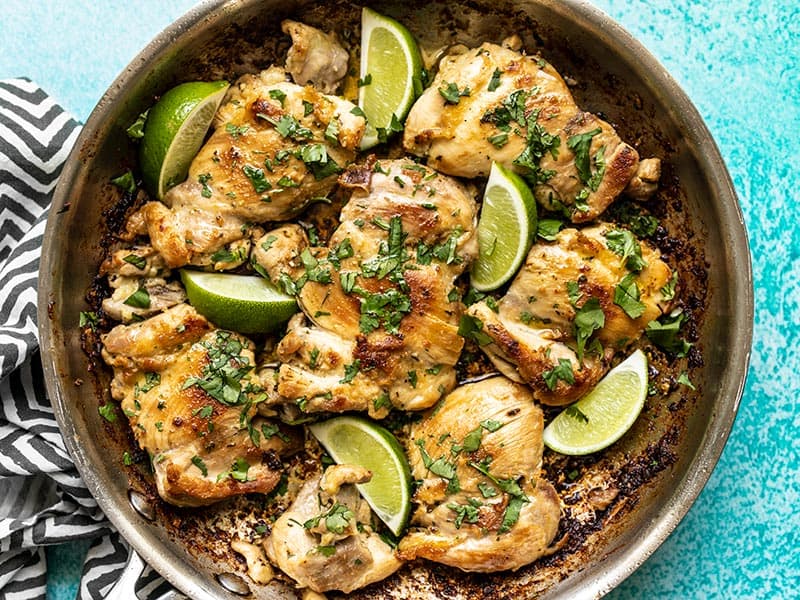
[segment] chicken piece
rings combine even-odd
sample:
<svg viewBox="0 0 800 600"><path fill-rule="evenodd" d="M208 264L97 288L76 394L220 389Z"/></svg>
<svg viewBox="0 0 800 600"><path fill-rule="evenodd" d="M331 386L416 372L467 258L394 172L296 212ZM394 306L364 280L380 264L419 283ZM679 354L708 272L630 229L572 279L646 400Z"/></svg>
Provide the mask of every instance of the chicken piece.
<svg viewBox="0 0 800 600"><path fill-rule="evenodd" d="M207 505L234 495L254 492L267 493L279 483L282 470L280 455L303 447L302 435L286 427L256 416L256 406L264 396L261 383L251 372L254 362L253 343L235 333L215 329L188 304L180 304L152 318L129 326L119 325L103 337L103 359L115 370L110 392L128 417L137 442L152 458L158 492L168 502L181 506Z"/></svg>
<svg viewBox="0 0 800 600"><path fill-rule="evenodd" d="M406 121L403 144L406 150L415 155L428 157L428 165L447 174L468 177L488 176L493 160L517 171L529 181L538 201L549 210L563 210L575 223L595 219L625 188L637 172L639 157L635 149L621 141L611 125L577 107L564 81L552 66L541 60L488 42L477 48L442 60L434 81L413 106Z"/></svg>
<svg viewBox="0 0 800 600"><path fill-rule="evenodd" d="M338 590L347 593L388 577L402 565L390 546L375 532L370 508L359 494L354 484L369 481L372 473L354 465L336 465L329 468L324 474L305 483L291 507L279 517L273 526L270 537L264 543L269 559L300 585L316 592ZM325 479L335 479L335 485Z"/></svg>
<svg viewBox="0 0 800 600"><path fill-rule="evenodd" d="M459 182L408 160L394 160L354 167L341 177L342 184L353 187L352 196L341 212L340 224L325 248L310 248L300 227L284 227L269 250L255 256L271 279L296 292L303 313L294 316L276 352L282 363L278 378L278 393L307 412L365 410L375 417L385 416L392 405L407 411L428 408L455 385L455 369L464 340L457 334L461 305L452 295L453 283L476 254L476 205L472 195Z"/></svg>
<svg viewBox="0 0 800 600"><path fill-rule="evenodd" d="M104 261L99 270L100 274L107 276L109 285L113 291L112 296L103 300L102 305L103 311L112 318L126 323L151 316L187 300L182 286L176 282L167 282L170 272L161 256L150 246L135 246L115 251Z"/></svg>
<svg viewBox="0 0 800 600"><path fill-rule="evenodd" d="M558 529L560 514L560 503L554 487L541 477L543 415L527 388L501 377L493 378L461 386L452 391L433 412L411 427L409 453L413 478L422 482L414 495L418 506L412 516L411 529L399 546L399 556L404 559L425 558L467 571L488 572L517 569L547 554Z"/></svg>
<svg viewBox="0 0 800 600"><path fill-rule="evenodd" d="M562 405L574 401L589 391L607 371L613 354L638 339L649 322L669 311L672 294L665 295L663 289L672 279L672 270L661 260L659 251L638 240L630 232L608 224L601 224L590 228L561 230L553 243L537 243L532 248L505 296L497 302L496 313L483 300L469 307L467 313L479 322L488 338L478 336L482 349L502 373L513 380L530 384L537 400L550 405Z"/></svg>
<svg viewBox="0 0 800 600"><path fill-rule="evenodd" d="M285 68L291 75L295 83L302 85L312 84L325 94L334 94L347 73L349 54L340 46L335 33L325 33L313 27L291 20L284 20L281 25L283 32L291 36L292 44L287 53Z"/></svg>
<svg viewBox="0 0 800 600"><path fill-rule="evenodd" d="M191 164L187 180L169 190L162 202L149 202L140 209L152 243L172 268L187 264L206 265L213 263L213 254L225 246L248 236L248 224L291 219L313 201L326 196L336 183L336 176L354 157L364 131L364 117L352 114L353 104L337 97L325 95L310 86L303 87L287 82L284 70L274 67L256 75L244 75L229 91L215 118L213 133Z"/></svg>

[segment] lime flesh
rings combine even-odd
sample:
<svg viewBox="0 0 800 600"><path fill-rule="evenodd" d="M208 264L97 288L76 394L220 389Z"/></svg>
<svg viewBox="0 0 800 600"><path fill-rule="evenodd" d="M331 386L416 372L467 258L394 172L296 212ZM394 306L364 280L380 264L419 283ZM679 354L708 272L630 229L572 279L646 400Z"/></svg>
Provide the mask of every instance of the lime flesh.
<svg viewBox="0 0 800 600"><path fill-rule="evenodd" d="M200 149L217 110L229 86L228 81L212 82L190 82L178 85L166 92L150 110L145 125L140 147L140 164L143 180L148 191L161 199L169 188L185 180L191 163Z"/></svg>
<svg viewBox="0 0 800 600"><path fill-rule="evenodd" d="M210 273L181 269L180 273L190 304L202 315L219 327L245 334L264 333L272 331L288 320L299 309L294 297L282 293L262 277L221 273Z"/></svg>
<svg viewBox="0 0 800 600"><path fill-rule="evenodd" d="M394 116L400 123L405 118L421 88L422 60L417 44L410 32L401 24L365 7L362 11L362 25L360 75L362 82L370 81L359 89L359 105L367 117L368 127L361 144L362 149L368 149L378 143L377 127L389 130Z"/></svg>
<svg viewBox="0 0 800 600"><path fill-rule="evenodd" d="M376 514L396 536L406 527L410 512L411 480L410 469L404 450L394 436L386 429L364 418L349 416L341 416L310 425L311 431L337 464L355 464L370 470L373 476L369 482L356 485L361 494Z"/></svg>
<svg viewBox="0 0 800 600"><path fill-rule="evenodd" d="M478 259L473 263L471 275L471 285L480 291L491 291L497 289L513 277L520 267L532 244L537 226L536 202L531 192L520 176L493 162L485 192L477 231L479 247Z"/></svg>
<svg viewBox="0 0 800 600"><path fill-rule="evenodd" d="M621 438L633 424L642 410L648 389L647 359L642 350L637 350L613 369L585 396L563 411L545 428L543 436L545 445L559 453L569 455L584 455L599 451L609 446Z"/></svg>

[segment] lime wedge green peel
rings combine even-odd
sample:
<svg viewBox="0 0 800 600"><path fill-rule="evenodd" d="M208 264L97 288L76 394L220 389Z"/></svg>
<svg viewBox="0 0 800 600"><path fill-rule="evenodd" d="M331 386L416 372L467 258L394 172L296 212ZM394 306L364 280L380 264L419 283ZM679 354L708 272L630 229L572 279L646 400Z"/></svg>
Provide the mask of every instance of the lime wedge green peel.
<svg viewBox="0 0 800 600"><path fill-rule="evenodd" d="M568 455L585 455L599 451L609 446L622 437L635 422L643 407L648 387L647 358L641 350L637 350L613 369L585 396L563 411L545 428L543 436L545 445L556 452Z"/></svg>
<svg viewBox="0 0 800 600"><path fill-rule="evenodd" d="M402 123L416 98L422 92L422 60L418 46L410 32L401 24L368 8L362 8L360 78L363 85L359 89L359 105L367 119L367 130L362 140L361 149L368 149L379 143L377 128L383 128L389 136L397 127L392 128L393 115L396 124Z"/></svg>
<svg viewBox="0 0 800 600"><path fill-rule="evenodd" d="M224 97L229 85L226 81L211 82L190 82L178 85L166 92L150 110L148 114L140 147L140 163L144 184L150 193L161 199L169 188L185 180L191 163L201 147L216 112Z"/></svg>
<svg viewBox="0 0 800 600"><path fill-rule="evenodd" d="M521 177L497 163L493 163L485 190L477 232L479 248L478 258L473 264L471 275L471 285L479 291L491 291L497 289L512 278L519 269L531 247L537 228L537 216L535 200L531 191Z"/></svg>
<svg viewBox="0 0 800 600"><path fill-rule="evenodd" d="M298 309L295 298L281 292L262 277L256 276L204 272L181 269L180 273L190 304L201 314L217 326L244 334L266 333L272 331L288 320Z"/></svg>
<svg viewBox="0 0 800 600"><path fill-rule="evenodd" d="M337 464L356 464L372 471L372 478L369 482L356 485L361 494L376 514L395 535L400 535L408 521L411 504L411 478L409 465L404 450L395 437L386 429L367 419L351 416L341 416L310 425L310 430Z"/></svg>

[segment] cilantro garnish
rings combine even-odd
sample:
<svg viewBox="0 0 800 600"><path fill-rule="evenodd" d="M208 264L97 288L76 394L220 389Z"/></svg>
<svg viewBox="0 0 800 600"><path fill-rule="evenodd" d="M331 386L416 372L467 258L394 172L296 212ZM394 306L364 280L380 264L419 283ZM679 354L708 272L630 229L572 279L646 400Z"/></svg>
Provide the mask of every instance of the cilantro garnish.
<svg viewBox="0 0 800 600"><path fill-rule="evenodd" d="M242 167L242 171L249 180L253 188L256 193L262 193L271 189L273 187L265 177L264 169L257 168L247 164Z"/></svg>
<svg viewBox="0 0 800 600"><path fill-rule="evenodd" d="M460 91L456 83L452 83L444 82L445 86L438 89L439 93L445 100L447 104L458 104L461 97L469 96L471 92L468 86Z"/></svg>
<svg viewBox="0 0 800 600"><path fill-rule="evenodd" d="M127 170L125 173L115 178L111 179L111 183L125 192L132 194L136 192L137 186L131 171Z"/></svg>
<svg viewBox="0 0 800 600"><path fill-rule="evenodd" d="M685 357L692 345L692 344L679 337L679 333L682 326L686 319L686 315L681 310L676 310L658 320L654 320L649 323L645 330L645 334L655 345L664 350L679 357Z"/></svg>
<svg viewBox="0 0 800 600"><path fill-rule="evenodd" d="M645 311L646 305L640 301L640 292L635 280L637 275L629 273L615 286L614 297L614 304L621 307L628 316L633 319L639 318Z"/></svg>
<svg viewBox="0 0 800 600"><path fill-rule="evenodd" d="M217 331L213 340L204 341L198 343L207 350L207 357L209 361L203 368L202 377L188 377L182 389L197 386L213 398L226 405L240 405L247 402L246 391L242 388L241 381L253 368L247 357L240 355L244 349L243 344L229 331Z"/></svg>
<svg viewBox="0 0 800 600"><path fill-rule="evenodd" d="M502 73L501 69L496 68L493 73L488 85L487 88L490 92L494 91L498 88L500 84L500 80Z"/></svg>
<svg viewBox="0 0 800 600"><path fill-rule="evenodd" d="M144 269L148 261L143 257L139 256L135 254L130 254L123 258L124 262L131 264L140 270Z"/></svg>
<svg viewBox="0 0 800 600"><path fill-rule="evenodd" d="M563 381L570 385L575 384L574 375L571 362L567 359L561 358L558 361L558 365L549 370L543 371L542 376L547 386L551 391L555 389L559 380Z"/></svg>
<svg viewBox="0 0 800 600"><path fill-rule="evenodd" d="M492 342L492 338L483 331L483 322L479 319L470 315L466 314L462 315L459 323L458 332L459 335L467 339L471 339L481 346L486 345Z"/></svg>
<svg viewBox="0 0 800 600"><path fill-rule="evenodd" d="M594 130L569 137L567 141L567 146L575 155L575 165L582 183L588 184L592 176L591 172L590 157L589 151L591 143L593 137L601 133L602 129L598 127Z"/></svg>
<svg viewBox="0 0 800 600"><path fill-rule="evenodd" d="M144 287L139 287L136 291L127 298L123 303L134 308L149 309L151 304L149 293Z"/></svg>
<svg viewBox="0 0 800 600"><path fill-rule="evenodd" d="M609 249L616 254L622 257L626 267L631 271L637 273L641 271L647 264L642 257L641 247L638 241L630 231L622 229L615 229L605 232L606 244Z"/></svg>

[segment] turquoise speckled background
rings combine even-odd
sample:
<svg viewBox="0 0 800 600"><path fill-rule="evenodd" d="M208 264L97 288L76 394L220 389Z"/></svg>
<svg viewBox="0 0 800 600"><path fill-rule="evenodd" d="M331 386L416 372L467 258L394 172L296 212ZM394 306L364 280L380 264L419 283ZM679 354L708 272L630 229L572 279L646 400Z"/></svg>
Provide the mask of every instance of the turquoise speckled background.
<svg viewBox="0 0 800 600"><path fill-rule="evenodd" d="M797 340L800 335L800 67L800 3L796 0L625 0L593 0L596 5L617 20L657 56L694 101L718 143L731 171L748 227L753 257L756 305L755 334L750 373L736 424L717 468L697 502L673 534L642 567L609 596L615 600L642 598L787 598L800 596L800 364ZM0 6L0 78L26 76L40 84L83 121L115 76L157 32L193 5L192 0L116 0L110 1L4 0ZM50 549L50 599L74 598L80 561L86 545Z"/></svg>

